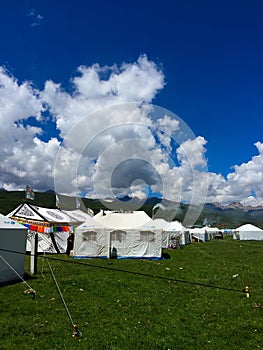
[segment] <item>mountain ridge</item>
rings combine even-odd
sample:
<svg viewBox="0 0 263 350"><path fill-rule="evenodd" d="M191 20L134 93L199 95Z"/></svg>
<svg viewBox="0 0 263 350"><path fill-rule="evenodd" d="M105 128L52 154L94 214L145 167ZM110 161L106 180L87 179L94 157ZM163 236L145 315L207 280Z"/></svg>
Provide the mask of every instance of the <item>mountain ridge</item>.
<svg viewBox="0 0 263 350"><path fill-rule="evenodd" d="M85 211L88 207L96 213L102 210L116 210L121 209L122 202L124 210L144 210L150 217L161 218L167 219L167 213L171 212L168 221L177 220L182 222L187 212L189 205L155 197L150 197L145 200L126 196L109 202L103 200L97 199L81 198L81 209ZM244 206L240 203L235 202L228 205L222 205L219 203L208 203L204 204L199 217L196 222L197 225L210 224L213 226L234 228L245 223L250 223L263 228L263 207L259 206L258 207ZM35 200L25 200L25 191L0 191L0 213L6 215L16 208L20 204L24 202L28 202L35 205L51 208L56 208L56 195L54 191L39 192L35 192ZM71 210L76 208L76 197L59 195L60 200L63 205L63 209ZM154 213L153 212L157 206L158 210Z"/></svg>

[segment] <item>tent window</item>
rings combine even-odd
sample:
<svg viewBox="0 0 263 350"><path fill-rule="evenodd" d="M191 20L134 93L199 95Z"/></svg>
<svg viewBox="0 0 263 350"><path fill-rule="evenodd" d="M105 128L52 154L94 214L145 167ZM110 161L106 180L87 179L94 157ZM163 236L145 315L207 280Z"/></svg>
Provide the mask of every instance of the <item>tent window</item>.
<svg viewBox="0 0 263 350"><path fill-rule="evenodd" d="M93 231L91 231L83 233L82 237L83 241L96 241L97 237L97 233Z"/></svg>
<svg viewBox="0 0 263 350"><path fill-rule="evenodd" d="M146 242L153 242L154 240L155 233L151 231L141 231L140 234L140 240Z"/></svg>
<svg viewBox="0 0 263 350"><path fill-rule="evenodd" d="M118 230L116 230L111 232L111 242L116 241L120 243L122 242L126 242L126 233L127 235L126 231Z"/></svg>

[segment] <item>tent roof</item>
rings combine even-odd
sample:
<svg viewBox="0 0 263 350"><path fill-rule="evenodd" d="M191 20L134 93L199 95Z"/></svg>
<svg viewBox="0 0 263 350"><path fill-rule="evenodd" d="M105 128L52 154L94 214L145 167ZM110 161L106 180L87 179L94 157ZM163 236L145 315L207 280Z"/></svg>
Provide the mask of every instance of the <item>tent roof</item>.
<svg viewBox="0 0 263 350"><path fill-rule="evenodd" d="M26 228L22 225L17 223L6 216L5 216L1 214L0 215L0 228L4 228L7 229L5 228L9 229L8 228L12 229L16 228L14 229L24 229Z"/></svg>
<svg viewBox="0 0 263 350"><path fill-rule="evenodd" d="M241 226L236 229L238 231L263 231L260 228L254 225L250 224L245 224Z"/></svg>
<svg viewBox="0 0 263 350"><path fill-rule="evenodd" d="M193 228L190 228L189 231L194 234L195 233L205 233L206 231L204 227L200 228L195 228L197 227Z"/></svg>
<svg viewBox="0 0 263 350"><path fill-rule="evenodd" d="M216 227L205 226L204 229L208 232L216 232L221 231Z"/></svg>
<svg viewBox="0 0 263 350"><path fill-rule="evenodd" d="M37 206L27 203L23 203L18 207L10 213L9 212L8 216L13 218L20 219L18 218L34 221L42 222L61 223L59 224L66 223L74 223L79 222L77 223L83 222L87 219L89 215L84 212L80 210L64 211L58 209L54 209Z"/></svg>
<svg viewBox="0 0 263 350"><path fill-rule="evenodd" d="M161 224L150 218L151 219L147 222L139 226L138 227L141 230L161 230L162 232L163 228L162 224ZM136 227L138 226L134 226Z"/></svg>
<svg viewBox="0 0 263 350"><path fill-rule="evenodd" d="M95 229L93 230L100 228L104 228L104 225L102 224L93 217L88 217L82 224L77 227L77 230L90 230Z"/></svg>
<svg viewBox="0 0 263 350"><path fill-rule="evenodd" d="M183 224L177 221L173 221L171 222L165 227L165 231L186 231L186 229L183 225Z"/></svg>
<svg viewBox="0 0 263 350"><path fill-rule="evenodd" d="M72 222L84 222L88 219L92 217L91 216L83 211L79 209L75 209L77 210L62 210L62 212L66 214L66 215L70 217Z"/></svg>
<svg viewBox="0 0 263 350"><path fill-rule="evenodd" d="M147 214L141 214L141 212L123 213L119 213L107 211L105 215L98 215L98 214L93 217L89 217L86 221L77 227L77 230L81 231L90 230L103 229L107 228L114 229L132 229L137 227L142 230L151 230L155 229L162 230L163 226L158 222L156 220L152 220Z"/></svg>
<svg viewBox="0 0 263 350"><path fill-rule="evenodd" d="M160 218L156 218L155 220L154 218L154 222L158 225L164 229L165 228L169 225L169 222L164 219Z"/></svg>
<svg viewBox="0 0 263 350"><path fill-rule="evenodd" d="M103 225L110 228L121 229L127 229L131 228L140 227L143 225L147 224L147 222L154 221L143 211L123 212L105 211L103 212L99 212L96 216L95 214L94 219Z"/></svg>

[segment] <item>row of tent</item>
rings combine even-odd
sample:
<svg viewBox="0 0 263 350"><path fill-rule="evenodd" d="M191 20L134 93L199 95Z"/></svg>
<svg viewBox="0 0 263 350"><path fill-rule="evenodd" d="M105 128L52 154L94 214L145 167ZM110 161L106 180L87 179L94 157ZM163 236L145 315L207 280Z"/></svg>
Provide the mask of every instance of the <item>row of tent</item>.
<svg viewBox="0 0 263 350"><path fill-rule="evenodd" d="M144 211L124 212L102 211L76 228L73 257L98 257L109 258L115 256L119 258L137 258L160 259L162 255L162 248L173 247L189 244L191 243L190 231L187 229L178 221L168 222L162 219L151 219Z"/></svg>
<svg viewBox="0 0 263 350"><path fill-rule="evenodd" d="M74 232L74 244L71 256L78 258L91 258L95 257L108 258L132 258L161 259L163 248L171 248L192 243L193 239L199 241L207 241L216 235L219 230L208 226L201 228L186 228L179 221L168 222L163 219L151 219L144 211L122 212L102 211L92 217L88 214L80 210L66 211L35 206L24 202L6 217L1 215L0 238L0 282L7 279L11 279L16 277L15 271L22 272L18 268L24 260L25 251L31 251L31 244L37 232L38 236L38 252L53 253L66 253L69 236ZM263 231L255 226L248 224L233 230L233 238L243 240L263 240ZM9 267L8 263L13 265L14 271Z"/></svg>

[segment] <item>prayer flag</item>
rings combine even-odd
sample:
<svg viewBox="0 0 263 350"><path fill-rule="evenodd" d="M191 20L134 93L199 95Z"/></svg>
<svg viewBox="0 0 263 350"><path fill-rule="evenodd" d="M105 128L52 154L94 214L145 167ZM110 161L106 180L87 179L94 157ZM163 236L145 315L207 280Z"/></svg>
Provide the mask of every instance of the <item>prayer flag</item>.
<svg viewBox="0 0 263 350"><path fill-rule="evenodd" d="M35 199L35 195L32 188L31 187L27 185L26 188L26 199L34 200Z"/></svg>

